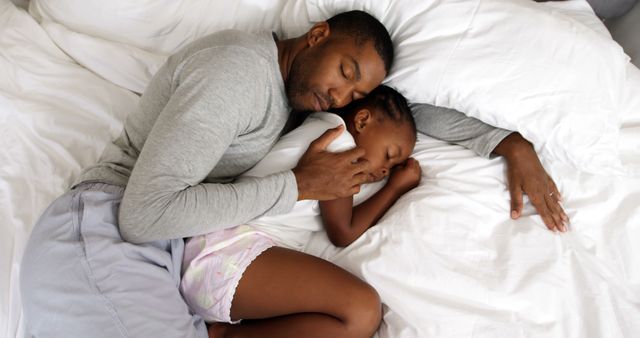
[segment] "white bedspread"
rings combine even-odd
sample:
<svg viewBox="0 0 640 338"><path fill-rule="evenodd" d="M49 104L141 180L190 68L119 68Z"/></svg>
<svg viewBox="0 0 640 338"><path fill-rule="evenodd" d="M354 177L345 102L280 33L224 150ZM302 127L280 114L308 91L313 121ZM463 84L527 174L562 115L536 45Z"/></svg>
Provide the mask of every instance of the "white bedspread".
<svg viewBox="0 0 640 338"><path fill-rule="evenodd" d="M544 163L565 197L564 206L572 221L572 230L565 234L555 234L548 231L529 203L525 204L525 216L516 221L509 219L509 194L506 188L503 159L480 159L464 148L421 136L413 156L420 160L424 174L421 185L403 197L376 226L347 248L339 250L330 245L323 234L316 235L305 250L335 262L368 281L380 292L385 306L384 322L378 337L640 337L640 248L634 244L640 242L640 178L610 177L577 173L554 164ZM8 0L0 0L0 220L0 337L21 337L23 333L17 284L21 257L29 234L37 218L51 201L66 190L81 168L94 163L106 143L119 133L123 117L135 107L137 96L84 69L57 48L38 24L24 12L16 10ZM640 94L630 92L624 105L621 150L625 163L640 166ZM632 74L633 88L640 86L637 68Z"/></svg>
<svg viewBox="0 0 640 338"><path fill-rule="evenodd" d="M82 168L96 162L106 143L120 133L124 116L136 107L137 96L102 79L74 62L54 45L39 25L25 12L17 9L7 0L0 0L0 240L0 337L20 336L21 304L18 293L18 277L22 254L32 228L38 217L53 200L67 190L71 182Z"/></svg>

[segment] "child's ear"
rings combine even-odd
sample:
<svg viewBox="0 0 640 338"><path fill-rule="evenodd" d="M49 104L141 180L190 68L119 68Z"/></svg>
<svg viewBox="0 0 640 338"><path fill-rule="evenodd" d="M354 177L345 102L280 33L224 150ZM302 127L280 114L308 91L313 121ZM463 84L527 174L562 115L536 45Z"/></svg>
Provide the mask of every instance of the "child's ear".
<svg viewBox="0 0 640 338"><path fill-rule="evenodd" d="M355 114L354 121L355 131L359 133L363 131L368 125L371 120L371 112L367 109L361 109Z"/></svg>

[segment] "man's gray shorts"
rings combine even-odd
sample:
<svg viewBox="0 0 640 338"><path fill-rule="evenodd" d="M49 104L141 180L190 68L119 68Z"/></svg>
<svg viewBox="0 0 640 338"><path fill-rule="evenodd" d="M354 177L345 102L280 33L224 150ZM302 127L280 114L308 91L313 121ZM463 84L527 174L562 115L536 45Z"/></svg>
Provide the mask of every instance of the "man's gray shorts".
<svg viewBox="0 0 640 338"><path fill-rule="evenodd" d="M184 243L182 239L153 242L139 245L126 242L120 236L117 220L118 211L124 188L100 183L82 185L60 197L46 210L34 228L23 257L21 277L21 293L28 336L49 337L207 337L206 328L201 318L190 313L178 290Z"/></svg>

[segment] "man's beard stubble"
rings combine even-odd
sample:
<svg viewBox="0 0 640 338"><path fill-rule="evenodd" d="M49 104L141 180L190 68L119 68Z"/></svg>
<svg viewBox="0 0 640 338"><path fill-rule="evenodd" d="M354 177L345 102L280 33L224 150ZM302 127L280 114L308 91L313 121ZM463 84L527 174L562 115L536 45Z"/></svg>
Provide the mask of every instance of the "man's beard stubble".
<svg viewBox="0 0 640 338"><path fill-rule="evenodd" d="M308 83L305 79L309 78L309 71L303 66L303 62L301 62L300 58L296 58L292 64L288 79L285 83L285 89L289 104L293 110L301 112L312 112L311 108L305 106L304 95L310 92L310 87Z"/></svg>

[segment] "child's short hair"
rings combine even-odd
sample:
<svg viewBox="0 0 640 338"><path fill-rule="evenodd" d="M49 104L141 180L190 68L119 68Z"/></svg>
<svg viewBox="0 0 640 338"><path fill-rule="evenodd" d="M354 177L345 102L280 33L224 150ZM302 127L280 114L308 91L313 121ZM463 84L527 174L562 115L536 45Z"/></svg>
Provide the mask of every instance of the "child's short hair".
<svg viewBox="0 0 640 338"><path fill-rule="evenodd" d="M407 101L404 96L392 88L384 85L380 85L371 92L364 98L359 100L353 101L348 105L336 111L336 113L343 117L351 114L364 107L374 107L379 109L384 113L383 117L399 123L408 123L411 127L413 132L417 132L415 122Z"/></svg>

